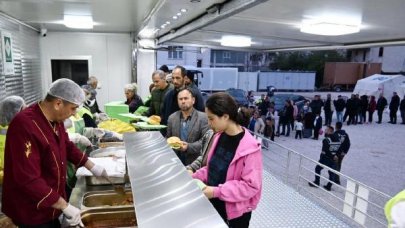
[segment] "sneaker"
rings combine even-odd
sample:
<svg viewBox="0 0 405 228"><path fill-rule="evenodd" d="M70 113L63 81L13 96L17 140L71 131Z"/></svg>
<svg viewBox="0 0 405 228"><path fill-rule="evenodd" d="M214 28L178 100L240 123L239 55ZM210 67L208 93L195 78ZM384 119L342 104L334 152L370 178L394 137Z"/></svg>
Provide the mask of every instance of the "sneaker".
<svg viewBox="0 0 405 228"><path fill-rule="evenodd" d="M313 182L308 182L308 185L311 187L317 187L315 188L319 187L319 183Z"/></svg>

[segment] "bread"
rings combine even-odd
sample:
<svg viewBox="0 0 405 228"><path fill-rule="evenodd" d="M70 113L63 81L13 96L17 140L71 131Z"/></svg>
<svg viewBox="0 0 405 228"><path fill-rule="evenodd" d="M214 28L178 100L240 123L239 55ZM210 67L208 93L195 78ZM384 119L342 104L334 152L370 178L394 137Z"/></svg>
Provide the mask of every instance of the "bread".
<svg viewBox="0 0 405 228"><path fill-rule="evenodd" d="M181 139L175 136L171 137L170 136L167 140L167 142L171 148L175 149L179 149L181 147L182 143Z"/></svg>
<svg viewBox="0 0 405 228"><path fill-rule="evenodd" d="M159 125L161 121L161 120L160 116L154 115L153 115L149 117L148 122L149 124L154 125Z"/></svg>

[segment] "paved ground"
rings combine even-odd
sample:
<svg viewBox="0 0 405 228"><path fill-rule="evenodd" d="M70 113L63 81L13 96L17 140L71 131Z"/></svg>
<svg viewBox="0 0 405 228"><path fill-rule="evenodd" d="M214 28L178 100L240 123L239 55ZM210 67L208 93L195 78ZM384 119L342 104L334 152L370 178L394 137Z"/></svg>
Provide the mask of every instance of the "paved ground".
<svg viewBox="0 0 405 228"><path fill-rule="evenodd" d="M397 124L395 125L387 123L389 120L389 115L386 111L383 116L383 124L378 124L374 123L370 124L343 126L349 135L351 140L351 148L348 155L344 159L341 172L353 178L389 195L394 195L405 188L405 125ZM288 137L276 137L275 141L300 153L313 159L318 160L321 149L321 139L317 141L310 139L294 140L295 131ZM336 121L336 117L334 112L333 119L334 124ZM398 122L401 122L399 114L398 115ZM378 117L375 112L374 120Z"/></svg>

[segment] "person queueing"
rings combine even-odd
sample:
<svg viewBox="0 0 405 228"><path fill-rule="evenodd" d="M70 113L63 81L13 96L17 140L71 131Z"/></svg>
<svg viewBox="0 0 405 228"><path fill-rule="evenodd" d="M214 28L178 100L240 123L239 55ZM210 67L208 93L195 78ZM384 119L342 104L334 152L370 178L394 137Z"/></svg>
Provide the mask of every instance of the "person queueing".
<svg viewBox="0 0 405 228"><path fill-rule="evenodd" d="M83 225L81 221L80 210L67 202L65 189L67 162L71 162L78 167L84 166L92 172L94 176L107 176L104 168L91 162L69 139L63 124L63 121L75 113L77 108L83 103L85 99L83 90L71 80L62 78L52 83L44 100L34 104L18 113L10 123L7 134L5 150L5 159L2 201L2 212L6 215L19 227L60 227L59 217L63 212L64 218L64 225L71 226Z"/></svg>
<svg viewBox="0 0 405 228"><path fill-rule="evenodd" d="M351 145L349 136L346 131L342 129L342 122L337 122L335 125L335 133L334 131L335 136L337 136L341 144L339 148L339 152L337 154L338 159L336 162L336 170L340 172L341 170L342 162L345 156L348 152L350 148ZM337 175L335 179L335 183L340 185L340 176Z"/></svg>
<svg viewBox="0 0 405 228"><path fill-rule="evenodd" d="M5 147L6 137L8 126L15 115L26 107L26 105L22 97L16 96L11 96L4 98L0 103L0 172L1 170L0 179L0 183L1 185L3 180L4 158L4 153Z"/></svg>
<svg viewBox="0 0 405 228"><path fill-rule="evenodd" d="M262 174L263 170L261 146L247 129L238 124L243 122L244 114L238 110L237 104L231 96L225 93L220 92L212 95L206 102L206 111L211 128L217 133L214 137L213 142L208 154L207 165L196 171L191 177L201 180L207 185L203 190L204 193L229 227L248 227L251 218L252 212L257 206L260 200L262 188Z"/></svg>
<svg viewBox="0 0 405 228"><path fill-rule="evenodd" d="M143 105L143 102L141 98L137 93L137 85L136 83L133 83L125 85L124 90L126 98L125 104L129 106L129 111L130 113L134 113L139 107Z"/></svg>
<svg viewBox="0 0 405 228"><path fill-rule="evenodd" d="M337 154L339 150L340 146L340 142L338 138L334 134L334 128L331 126L327 126L325 132L325 137L322 142L322 151L320 155L319 163L324 165L332 169L336 170L336 161L339 159ZM314 187L318 187L320 184L320 174L323 168L321 165L317 165L315 169L315 180L312 182L308 182L309 186ZM329 170L329 182L323 186L327 191L331 191L332 184L335 180L336 174Z"/></svg>
<svg viewBox="0 0 405 228"><path fill-rule="evenodd" d="M383 115L383 112L387 105L388 104L386 99L383 95L382 93L381 93L378 98L376 107L377 111L378 119L377 123L380 124L381 124Z"/></svg>

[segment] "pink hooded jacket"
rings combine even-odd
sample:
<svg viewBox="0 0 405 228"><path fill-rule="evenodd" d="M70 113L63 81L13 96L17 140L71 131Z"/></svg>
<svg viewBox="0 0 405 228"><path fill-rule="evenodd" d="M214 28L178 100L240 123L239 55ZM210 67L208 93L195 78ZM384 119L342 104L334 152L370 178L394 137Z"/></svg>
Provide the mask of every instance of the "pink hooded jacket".
<svg viewBox="0 0 405 228"><path fill-rule="evenodd" d="M245 133L239 144L234 157L229 166L225 183L214 188L214 197L219 199L225 202L227 217L230 220L239 217L245 213L254 210L259 202L261 196L262 186L262 161L261 146L249 132L247 129L244 129ZM192 177L207 183L208 173L208 164L195 172ZM210 161L216 147L221 133L217 133L214 137L212 145L208 154L208 161Z"/></svg>

